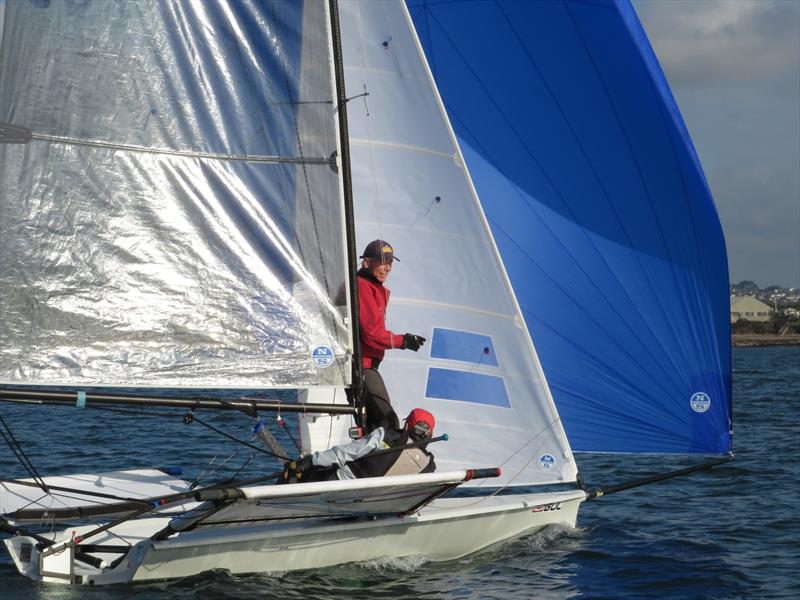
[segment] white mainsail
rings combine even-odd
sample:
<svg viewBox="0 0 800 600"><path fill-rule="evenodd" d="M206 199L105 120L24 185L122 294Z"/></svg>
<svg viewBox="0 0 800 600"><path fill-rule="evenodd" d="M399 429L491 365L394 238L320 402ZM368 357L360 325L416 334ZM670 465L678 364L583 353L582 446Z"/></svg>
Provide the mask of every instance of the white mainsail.
<svg viewBox="0 0 800 600"><path fill-rule="evenodd" d="M345 319L345 248L329 18L327 3L177 2L146 0L139 2L8 2L0 68L0 121L32 131L28 144L0 143L0 314L0 379L3 383L183 387L293 387L348 384L350 377L351 334Z"/></svg>
<svg viewBox="0 0 800 600"><path fill-rule="evenodd" d="M411 331L429 339L420 352L389 351L380 369L400 417L417 405L430 410L437 417L437 433L448 433L451 439L434 450L441 469L460 468L466 464L503 467L502 483L515 485L575 481L576 466L531 341L403 1L374 2L343 1L340 8L347 95L369 94L349 101L348 112L358 249L374 238L388 239L399 257L388 284L392 291L387 326L395 332Z"/></svg>

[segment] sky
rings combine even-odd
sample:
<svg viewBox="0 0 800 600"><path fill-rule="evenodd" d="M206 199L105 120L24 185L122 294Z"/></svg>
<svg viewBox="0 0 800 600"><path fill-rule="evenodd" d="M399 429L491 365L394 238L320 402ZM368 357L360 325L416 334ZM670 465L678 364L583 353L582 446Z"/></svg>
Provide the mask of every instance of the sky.
<svg viewBox="0 0 800 600"><path fill-rule="evenodd" d="M725 233L731 283L750 279L760 286L777 285L800 288L800 0L632 0L669 82L705 171Z"/></svg>

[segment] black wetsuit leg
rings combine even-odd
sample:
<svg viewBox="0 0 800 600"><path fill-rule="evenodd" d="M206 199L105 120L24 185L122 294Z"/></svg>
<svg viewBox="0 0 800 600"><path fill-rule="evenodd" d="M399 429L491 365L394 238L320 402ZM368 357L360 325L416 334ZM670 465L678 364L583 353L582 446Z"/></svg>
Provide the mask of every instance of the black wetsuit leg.
<svg viewBox="0 0 800 600"><path fill-rule="evenodd" d="M338 480L337 471L338 473L338 467L315 467L310 470L303 473L300 482L307 483L321 481L331 481Z"/></svg>
<svg viewBox="0 0 800 600"><path fill-rule="evenodd" d="M378 370L374 368L369 368L364 370L366 421L366 428L365 435L379 427L386 429L399 429L399 418L392 407L385 384Z"/></svg>
<svg viewBox="0 0 800 600"><path fill-rule="evenodd" d="M303 472L299 479L293 476L288 479L279 478L276 482L276 484L289 484L313 482L338 480L337 471L338 473L338 467L335 466L331 467L312 467L310 470Z"/></svg>

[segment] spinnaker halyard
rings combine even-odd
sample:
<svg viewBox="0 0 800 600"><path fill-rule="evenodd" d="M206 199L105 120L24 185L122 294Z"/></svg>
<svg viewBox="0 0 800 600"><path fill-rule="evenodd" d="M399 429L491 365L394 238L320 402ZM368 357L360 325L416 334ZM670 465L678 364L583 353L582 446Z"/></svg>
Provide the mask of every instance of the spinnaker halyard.
<svg viewBox="0 0 800 600"><path fill-rule="evenodd" d="M613 228L581 217L602 199L611 214L647 213L647 195L619 198L602 186L609 165L596 163L586 148L619 153L619 137L630 129L624 121L602 121L603 137L565 119L588 164L575 161L575 151L556 147L552 161L491 135L509 117L523 140L567 139L549 130L551 103L579 115L593 101L562 85L546 57L588 62L576 84L596 89L616 67L596 58L608 30L619 40L626 75L613 87L615 104L646 98L675 117L666 126L668 140L684 130L665 87L651 83L658 69L626 2L592 2L604 17L593 22L584 3L143 0L135 3L7 2L0 50L0 400L25 403L31 411L58 404L87 408L183 408L185 419L276 459L250 479L187 480L168 469L145 468L44 477L6 419L0 429L29 479L0 478L0 528L11 536L5 543L22 574L37 580L97 584L181 577L212 569L240 572L298 570L399 555L449 560L552 524L574 526L581 502L640 483L583 490L568 434L582 450L618 450L606 445L650 438L660 443L631 451L725 453L730 449L727 362L719 330L702 329L695 317L705 311L715 325L720 320L719 281L701 278L692 237L664 236L666 248L639 245L647 230L623 244ZM381 369L399 415L417 406L435 413L439 430L435 473L273 486L279 464L295 451L275 446L264 429L263 412L303 412L303 451L320 450L345 440L348 427L359 420L358 299L354 293L355 248L375 238L391 239L403 259L394 276L391 319L423 333L431 343L418 354L389 352ZM669 343L660 349L643 335L630 352L647 348L629 377L611 369L619 354L607 353L579 337L563 319L552 326L574 340L553 346L549 330L540 349L537 309L552 301L531 295L521 249L548 267L550 278L574 278L552 243L539 247L525 235L531 214L516 209L522 234L505 238L511 227L497 207L516 206L520 198L542 216L556 205L536 181L549 181L565 204L571 253L593 248L624 290L641 288L643 275L658 267L660 276L643 278L655 291L683 298L689 325L671 328ZM509 72L495 67L517 61L541 65L541 89L525 89L527 102L544 120L515 112L502 90ZM674 145L680 169L638 171L670 183L683 176L693 189L705 181L689 145ZM255 419L254 440L232 435L205 421L205 410L234 410ZM470 81L488 119L501 119L482 129L450 92ZM638 226L685 218L683 197L664 194L655 217L634 219ZM559 189L562 174L535 170L546 164L572 165L580 188L574 195ZM631 323L610 321L603 334L613 348L628 348ZM663 353L679 348L712 356L687 369L688 357L654 369ZM601 442L589 442L576 397L592 409ZM304 403L264 397L257 389L300 389ZM695 227L717 232L709 195ZM477 23L490 43L471 55L468 34ZM535 36L540 48L518 43L531 37L518 29L534 22L551 34ZM627 410L639 407L642 418L622 418L610 397L617 388ZM246 395L207 394L208 389L251 389ZM596 402L575 380L597 386ZM560 351L580 343L585 355Z"/></svg>

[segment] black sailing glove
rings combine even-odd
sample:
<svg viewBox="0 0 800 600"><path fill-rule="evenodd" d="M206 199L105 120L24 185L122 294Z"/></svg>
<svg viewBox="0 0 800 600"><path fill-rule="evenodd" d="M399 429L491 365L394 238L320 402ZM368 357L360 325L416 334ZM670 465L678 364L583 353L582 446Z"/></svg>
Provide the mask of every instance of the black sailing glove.
<svg viewBox="0 0 800 600"><path fill-rule="evenodd" d="M313 466L312 458L310 455L295 460L289 461L284 464L284 468L282 476L284 480L289 480L292 478L301 479L304 472L308 470Z"/></svg>
<svg viewBox="0 0 800 600"><path fill-rule="evenodd" d="M405 333L403 336L403 342L401 348L404 349L409 349L416 352L425 344L426 338L421 336L409 333Z"/></svg>

